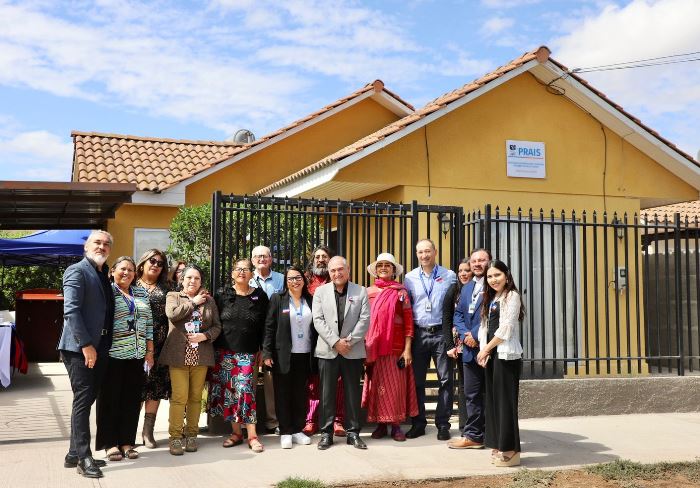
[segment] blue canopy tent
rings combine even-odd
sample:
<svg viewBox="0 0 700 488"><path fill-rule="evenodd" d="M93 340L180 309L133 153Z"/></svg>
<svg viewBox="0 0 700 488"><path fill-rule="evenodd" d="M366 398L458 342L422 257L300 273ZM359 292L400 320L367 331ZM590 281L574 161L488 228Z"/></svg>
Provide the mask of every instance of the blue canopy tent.
<svg viewBox="0 0 700 488"><path fill-rule="evenodd" d="M52 230L40 231L24 237L11 239L0 239L0 266L20 266L31 265L54 266L66 266L78 261L83 257L84 245L91 230Z"/></svg>

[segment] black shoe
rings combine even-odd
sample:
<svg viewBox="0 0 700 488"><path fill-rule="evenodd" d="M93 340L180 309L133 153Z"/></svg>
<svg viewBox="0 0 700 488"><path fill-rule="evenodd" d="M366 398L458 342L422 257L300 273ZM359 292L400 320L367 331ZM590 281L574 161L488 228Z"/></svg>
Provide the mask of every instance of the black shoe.
<svg viewBox="0 0 700 488"><path fill-rule="evenodd" d="M426 427L422 426L413 425L406 434L406 438L411 439L417 438L421 436L425 435L425 428Z"/></svg>
<svg viewBox="0 0 700 488"><path fill-rule="evenodd" d="M83 476L87 478L100 478L104 476L101 470L97 465L95 460L90 456L78 461L77 472Z"/></svg>
<svg viewBox="0 0 700 488"><path fill-rule="evenodd" d="M438 428L437 439L442 441L449 440L451 437L450 431L448 427L443 426Z"/></svg>
<svg viewBox="0 0 700 488"><path fill-rule="evenodd" d="M78 456L72 456L67 453L64 460L64 468L76 468L78 464L79 460ZM101 467L105 467L107 463L103 460L97 460L93 459L96 466Z"/></svg>
<svg viewBox="0 0 700 488"><path fill-rule="evenodd" d="M333 434L325 432L321 434L321 437L316 447L320 450L325 450L332 446L333 444Z"/></svg>
<svg viewBox="0 0 700 488"><path fill-rule="evenodd" d="M347 435L346 443L358 449L367 449L367 447L363 440L360 438L359 434L352 432L348 432Z"/></svg>

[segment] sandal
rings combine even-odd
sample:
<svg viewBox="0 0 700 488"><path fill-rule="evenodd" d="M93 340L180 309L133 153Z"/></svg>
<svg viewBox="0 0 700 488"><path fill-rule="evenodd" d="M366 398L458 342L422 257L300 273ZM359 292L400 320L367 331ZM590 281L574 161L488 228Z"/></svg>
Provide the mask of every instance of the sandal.
<svg viewBox="0 0 700 488"><path fill-rule="evenodd" d="M123 459L123 455L119 448L117 447L113 447L111 448L106 450L106 454L109 461L115 462L120 461Z"/></svg>
<svg viewBox="0 0 700 488"><path fill-rule="evenodd" d="M230 437L224 440L223 444L222 444L224 448L228 448L240 445L243 443L243 438L242 434L240 434L232 433Z"/></svg>
<svg viewBox="0 0 700 488"><path fill-rule="evenodd" d="M124 457L131 460L137 459L139 457L139 453L135 449L133 446L124 446L121 450L123 457Z"/></svg>
<svg viewBox="0 0 700 488"><path fill-rule="evenodd" d="M250 449L254 452L259 453L264 451L264 447L262 443L259 441L257 437L253 437L248 439L249 449Z"/></svg>

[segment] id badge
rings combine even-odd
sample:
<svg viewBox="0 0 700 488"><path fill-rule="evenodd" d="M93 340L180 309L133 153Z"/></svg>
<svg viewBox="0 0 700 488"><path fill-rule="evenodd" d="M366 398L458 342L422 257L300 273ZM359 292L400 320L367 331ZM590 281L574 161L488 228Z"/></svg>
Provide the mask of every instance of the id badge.
<svg viewBox="0 0 700 488"><path fill-rule="evenodd" d="M468 311L469 314L474 314L476 306L473 302L472 304L470 304Z"/></svg>
<svg viewBox="0 0 700 488"><path fill-rule="evenodd" d="M425 311L429 313L432 311L432 305L430 301L428 301L425 306Z"/></svg>
<svg viewBox="0 0 700 488"><path fill-rule="evenodd" d="M304 333L302 332L298 332L297 334L297 338L302 339L303 339L304 335Z"/></svg>

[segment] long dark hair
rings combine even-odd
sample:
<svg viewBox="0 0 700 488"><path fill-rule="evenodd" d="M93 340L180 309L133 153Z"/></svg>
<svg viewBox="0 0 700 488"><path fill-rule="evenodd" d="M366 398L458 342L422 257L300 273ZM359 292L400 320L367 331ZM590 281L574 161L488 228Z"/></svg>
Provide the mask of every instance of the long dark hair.
<svg viewBox="0 0 700 488"><path fill-rule="evenodd" d="M506 296L512 291L518 292L517 286L515 284L509 268L503 261L496 259L489 262L486 268L486 276L489 269L494 268L502 272L506 277L506 282L504 290ZM489 309L489 305L493 300L497 292L492 287L488 285L488 279L485 277L486 282L484 288L483 304L481 311L481 315L484 319L488 317ZM519 297L520 303L519 320L522 321L525 316L525 308L521 297Z"/></svg>
<svg viewBox="0 0 700 488"><path fill-rule="evenodd" d="M288 292L287 278L289 271L294 271L299 272L301 276L303 281L302 293L302 297L308 300L312 300L312 296L308 290L308 283L302 267L297 265L293 265L285 270L284 277L282 294Z"/></svg>
<svg viewBox="0 0 700 488"><path fill-rule="evenodd" d="M168 259L164 252L156 248L152 248L143 253L136 265L136 279L141 279L143 275L145 263L151 258L156 257L160 257L163 263L160 269L159 275L157 279L157 285L165 286L168 280Z"/></svg>

